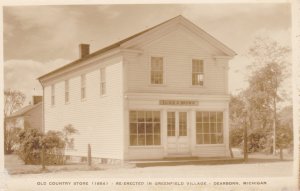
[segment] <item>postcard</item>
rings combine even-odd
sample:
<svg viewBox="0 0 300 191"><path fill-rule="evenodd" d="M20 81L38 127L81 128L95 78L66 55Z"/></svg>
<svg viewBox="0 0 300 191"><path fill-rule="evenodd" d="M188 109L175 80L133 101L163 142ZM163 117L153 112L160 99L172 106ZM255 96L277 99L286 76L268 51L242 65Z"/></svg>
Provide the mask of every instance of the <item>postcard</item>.
<svg viewBox="0 0 300 191"><path fill-rule="evenodd" d="M3 130L1 134L2 165L0 190L176 190L268 190L291 191L298 190L299 156L299 54L299 2L277 1L238 1L156 2L96 2L66 1L62 3L36 2L5 2L2 7L3 17L3 105Z"/></svg>

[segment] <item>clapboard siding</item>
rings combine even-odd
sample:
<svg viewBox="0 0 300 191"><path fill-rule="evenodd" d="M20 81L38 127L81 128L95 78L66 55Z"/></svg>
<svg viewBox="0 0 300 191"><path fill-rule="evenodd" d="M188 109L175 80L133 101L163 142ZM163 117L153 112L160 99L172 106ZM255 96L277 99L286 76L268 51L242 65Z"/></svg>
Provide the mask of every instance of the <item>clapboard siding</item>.
<svg viewBox="0 0 300 191"><path fill-rule="evenodd" d="M87 152L88 144L91 144L92 152L93 157L123 159L123 128L122 130L123 122L123 91L122 87L123 83L123 65L121 59L112 59L104 63L99 62L98 67L93 66L93 70L82 70L75 76L69 77L70 103L65 103L65 94L64 90L65 82L63 79L55 84L55 105L51 107L51 85L45 87L45 130L62 130L65 125L72 124L79 132L74 136L75 144L75 150L69 152L70 154L80 156L86 156ZM102 96L100 94L100 68L104 65L106 65L106 95ZM88 71L86 74L86 99L81 100L81 81L80 76L84 71Z"/></svg>
<svg viewBox="0 0 300 191"><path fill-rule="evenodd" d="M204 145L202 146L196 146L192 154L193 156L204 157L222 157L227 156L226 147L225 145Z"/></svg>
<svg viewBox="0 0 300 191"><path fill-rule="evenodd" d="M34 128L40 130L42 129L42 105L43 104L39 103L41 105L39 105L30 111L26 113L25 118L25 120L29 123L31 128Z"/></svg>
<svg viewBox="0 0 300 191"><path fill-rule="evenodd" d="M128 153L126 157L127 160L131 160L148 159L160 159L164 158L164 150L163 146L152 147L147 146L149 147L129 147L128 149Z"/></svg>
<svg viewBox="0 0 300 191"><path fill-rule="evenodd" d="M188 38L191 34L185 30L178 28L180 29L175 30L167 35L143 47L142 46L143 53L133 58L131 57L127 57L128 61L128 91L140 93L144 92L153 93L159 92L170 93L202 94L227 94L227 78L226 74L227 70L227 61L220 59L215 59L215 57L218 53L222 57L221 53L209 46L205 47L199 45L198 39ZM165 70L165 85L155 86L150 84L150 56L161 56L164 58ZM192 59L204 59L204 87L192 86Z"/></svg>

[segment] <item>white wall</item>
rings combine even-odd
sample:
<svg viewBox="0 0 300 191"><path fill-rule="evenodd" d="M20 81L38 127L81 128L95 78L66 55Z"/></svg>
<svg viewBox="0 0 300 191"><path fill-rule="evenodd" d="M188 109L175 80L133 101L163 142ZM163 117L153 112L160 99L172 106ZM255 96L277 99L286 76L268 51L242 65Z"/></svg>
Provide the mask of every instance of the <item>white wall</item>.
<svg viewBox="0 0 300 191"><path fill-rule="evenodd" d="M229 142L228 109L228 96L220 97L222 96L206 96L196 95L192 96L188 95L185 97L182 95L157 94L149 95L133 94L135 95L128 94L126 103L128 109L124 112L128 115L128 111L133 110L155 110L161 112L161 145L149 146L129 146L129 133L128 120L125 125L125 159L160 159L168 156L167 133L167 111L188 111L189 126L188 128L189 140L189 156L206 157L229 157ZM223 144L196 144L196 111L218 111L223 112ZM184 99L186 100L191 99L199 101L199 105L195 106L179 106L159 105L159 99L176 99L177 100Z"/></svg>
<svg viewBox="0 0 300 191"><path fill-rule="evenodd" d="M55 90L55 106L51 106L51 83L45 89L45 131L52 130L62 130L65 125L71 124L80 132L74 136L75 150L68 153L77 156L87 156L87 152L88 144L91 144L92 152L92 156L95 157L123 159L123 112L122 108L123 102L123 64L120 56L104 61L100 61L95 64L91 64L72 73L64 76L60 79L56 79ZM100 87L99 83L100 73L100 67L106 66L106 84L107 88L105 97L100 95ZM86 99L81 101L80 82L80 76L83 72L86 73ZM66 78L69 78L70 100L69 104L65 104L64 87Z"/></svg>
<svg viewBox="0 0 300 191"><path fill-rule="evenodd" d="M128 62L127 66L128 76L128 92L151 92L156 93L160 92L167 93L204 94L227 94L227 67L228 65L227 60L215 59L215 56L224 56L222 53L205 41L196 36L192 33L180 27L172 32L152 42L141 47L135 47L141 49L143 53L140 54L135 57L127 57ZM165 70L165 84L158 86L150 84L150 56L161 56L164 58ZM192 59L204 59L204 87L192 86Z"/></svg>

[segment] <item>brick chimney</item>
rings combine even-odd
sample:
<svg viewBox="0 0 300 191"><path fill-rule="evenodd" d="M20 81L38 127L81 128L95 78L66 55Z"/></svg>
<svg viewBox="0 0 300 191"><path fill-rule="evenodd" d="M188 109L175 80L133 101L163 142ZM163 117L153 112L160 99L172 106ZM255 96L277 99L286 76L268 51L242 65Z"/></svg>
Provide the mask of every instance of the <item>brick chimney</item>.
<svg viewBox="0 0 300 191"><path fill-rule="evenodd" d="M79 47L80 58L83 58L89 55L89 44L80 44Z"/></svg>

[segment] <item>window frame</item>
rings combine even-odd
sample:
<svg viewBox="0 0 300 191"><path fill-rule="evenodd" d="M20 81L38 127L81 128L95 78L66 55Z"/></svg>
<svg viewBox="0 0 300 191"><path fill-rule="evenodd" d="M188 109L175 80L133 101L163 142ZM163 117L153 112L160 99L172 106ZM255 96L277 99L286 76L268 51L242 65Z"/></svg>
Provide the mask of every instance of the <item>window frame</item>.
<svg viewBox="0 0 300 191"><path fill-rule="evenodd" d="M105 91L107 90L106 83L106 67L102 67L104 68L100 68L99 73L100 73L99 80L100 96L105 96L107 92Z"/></svg>
<svg viewBox="0 0 300 191"><path fill-rule="evenodd" d="M70 94L69 83L69 79L66 79L65 82L65 104L68 104L70 101Z"/></svg>
<svg viewBox="0 0 300 191"><path fill-rule="evenodd" d="M156 55L153 55L149 56L148 72L149 78L149 85L152 86L164 86L166 83L166 66L167 60L166 62L166 57L163 57L165 56L154 54ZM162 66L163 64L162 69L163 69L162 74L163 75L162 78L162 83L156 84L152 83L152 58L162 58Z"/></svg>
<svg viewBox="0 0 300 191"><path fill-rule="evenodd" d="M81 74L81 90L80 93L81 91L80 97L81 95L81 100L86 100L87 95L86 94L86 74Z"/></svg>
<svg viewBox="0 0 300 191"><path fill-rule="evenodd" d="M51 87L51 106L55 106L55 84L52 84Z"/></svg>
<svg viewBox="0 0 300 191"><path fill-rule="evenodd" d="M217 110L199 110L195 112L195 140L196 146L210 146L223 145L225 144L224 135L225 114L225 111ZM204 126L205 125L201 125L202 132L199 133L197 129L198 128L197 125L201 123L201 124L208 123L203 120L203 113L201 118L202 119L201 122L198 122L197 119L197 113L199 112L204 113L205 112L209 113L208 117L209 121L209 127L208 125L209 131L208 129L209 133L205 133ZM209 132L211 131L210 118L210 113L216 113L216 120L214 123L215 123L215 131L214 133ZM216 136L216 143L211 143L211 139L213 133ZM209 135L209 143L205 143L204 136L204 134ZM222 113L222 122L218 122L218 115L217 113ZM202 143L198 143L197 135L202 135ZM220 143L218 143L217 139L218 135L220 135L222 140L222 142ZM221 123L222 125L221 130L222 131L218 132L218 124Z"/></svg>
<svg viewBox="0 0 300 191"><path fill-rule="evenodd" d="M131 147L135 148L140 147L147 147L145 148L154 147L159 147L163 146L162 143L162 114L160 110L154 110L156 109L151 110L143 109L130 109L128 113L128 146ZM144 114L144 121L139 121L138 112L143 112ZM136 124L136 132L135 134L131 132L131 124ZM151 112L152 114L152 121L147 121L147 112ZM136 114L136 119L135 121L131 121L131 112L135 112ZM160 121L155 121L154 118L153 112L158 112L159 120ZM152 137L152 144L147 145L147 135ZM144 134L142 131L139 135L139 124L143 124L144 130ZM152 134L151 132L147 132L147 124L152 124ZM139 144L139 136L144 136L144 144ZM132 144L131 141L131 136L136 136L136 144ZM155 136L159 136L159 144L154 144L155 140ZM159 124L159 132L155 132L155 124Z"/></svg>
<svg viewBox="0 0 300 191"><path fill-rule="evenodd" d="M205 85L205 59L201 58L192 58L191 61L191 83L193 87L204 87ZM194 69L194 60L202 61L202 72L194 72L193 67ZM194 84L193 78L194 74L200 74L201 76L201 73L203 77L202 80L202 84Z"/></svg>

